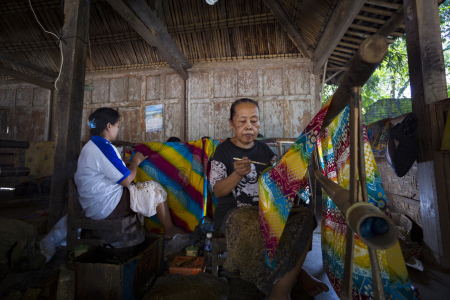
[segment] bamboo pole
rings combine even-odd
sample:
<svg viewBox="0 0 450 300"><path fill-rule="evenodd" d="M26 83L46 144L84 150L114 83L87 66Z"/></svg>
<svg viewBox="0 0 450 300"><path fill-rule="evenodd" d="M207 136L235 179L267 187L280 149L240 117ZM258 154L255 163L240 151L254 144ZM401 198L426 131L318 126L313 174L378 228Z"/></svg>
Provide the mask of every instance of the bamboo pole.
<svg viewBox="0 0 450 300"><path fill-rule="evenodd" d="M351 125L351 130L354 130L353 135L351 132L351 135L355 141L350 144L354 146L351 150L351 157L354 159L353 164L357 166L357 171L359 178L356 188L361 188L362 201L368 204L368 198L365 165L364 151L363 128L361 104L361 87L353 87L353 96L351 100L351 114L350 122L354 124ZM373 248L368 245L368 250L371 266L373 290L374 290L374 299L380 300L385 299L385 295L381 275L376 249ZM357 153L353 156L352 151Z"/></svg>
<svg viewBox="0 0 450 300"><path fill-rule="evenodd" d="M363 86L364 84L370 77L376 68L383 60L388 50L388 43L386 39L378 35L374 35L363 42L349 65L348 70L345 74L338 88L333 96L333 99L323 122L322 129L323 131L345 107L348 103L351 95L352 87L359 86Z"/></svg>
<svg viewBox="0 0 450 300"><path fill-rule="evenodd" d="M364 203L361 198L361 193L358 194L358 203L350 203L350 192L324 176L320 171L317 170L313 173L327 194L333 201L346 218L348 224L358 235L361 241L368 246L378 249L386 249L392 247L397 242L398 236L397 227L390 218L385 215L376 207L368 203ZM388 231L384 233L375 235L375 237L368 239L361 235L361 225L367 218L379 218L384 220L388 227Z"/></svg>
<svg viewBox="0 0 450 300"><path fill-rule="evenodd" d="M352 98L350 100L350 198L349 200L351 204L357 203L363 199L358 198L360 185L358 179L358 164L359 160L358 137L359 124L358 119L359 114L358 111L359 105L358 101L360 96L361 87L354 87L352 92L353 92ZM341 294L341 299L352 299L352 285L354 246L354 233L350 225L347 229L346 251L345 256L344 269L343 288Z"/></svg>
<svg viewBox="0 0 450 300"><path fill-rule="evenodd" d="M385 249L390 247L396 243L398 234L395 224L375 207L368 203L368 199L365 166L362 113L361 110L361 87L352 87L352 97L350 100L350 191L346 190L322 175L321 171L315 170L315 177L319 181L323 188L345 216L348 225L347 232L345 256L343 281L341 293L341 299L352 299L352 288L354 245L354 232L356 232L361 240L368 246L369 259L371 263L372 279L374 294L374 299L385 299L385 295L376 249ZM378 218L383 219L389 227L388 231L372 238L368 239L361 234L361 225L370 218Z"/></svg>

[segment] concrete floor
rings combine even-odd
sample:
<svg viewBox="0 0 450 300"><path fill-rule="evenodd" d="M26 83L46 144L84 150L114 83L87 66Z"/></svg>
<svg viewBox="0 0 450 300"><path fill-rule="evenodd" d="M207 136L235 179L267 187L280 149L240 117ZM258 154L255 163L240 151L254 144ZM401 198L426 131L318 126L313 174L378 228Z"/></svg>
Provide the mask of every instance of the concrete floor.
<svg viewBox="0 0 450 300"><path fill-rule="evenodd" d="M420 295L422 300L433 299L450 299L450 271L445 271L439 268L429 265L425 265L422 272L412 268L408 268L409 275L414 286L418 288Z"/></svg>
<svg viewBox="0 0 450 300"><path fill-rule="evenodd" d="M422 300L434 299L439 300L450 299L450 270L444 270L423 262L424 264L424 271L420 271L410 267L408 269L411 281L414 287L418 289L420 295ZM320 224L321 220L321 207L317 207L316 213L316 217L319 224L313 234L313 244L312 249L307 256L303 267L312 275L328 285L331 290L327 293L323 293L314 298L318 300L334 300L339 298L332 288L323 266L321 247L321 228Z"/></svg>
<svg viewBox="0 0 450 300"><path fill-rule="evenodd" d="M422 299L424 300L431 299L450 299L450 271L444 271L432 266L425 264L423 273L412 268L408 268L409 273L414 286L418 288ZM328 278L323 268L322 263L320 227L319 226L314 230L312 251L308 253L304 266L307 271L315 277L326 283L331 288ZM39 209L48 207L48 199L35 199L39 201L27 202L21 202L15 203L10 201L9 203L0 203L0 217L13 218L19 218L27 215ZM328 292L315 297L315 299L339 299L333 289ZM5 278L0 284L4 288L4 284L10 285L12 280L13 282L19 280L20 274L11 274L11 278Z"/></svg>
<svg viewBox="0 0 450 300"><path fill-rule="evenodd" d="M308 253L303 266L305 270L313 276L325 283L329 287L330 291L326 293L323 293L315 297L315 299L322 300L329 299L331 300L340 299L332 288L327 275L323 268L321 248L321 243L320 224L314 232L313 237L312 246L312 250Z"/></svg>
<svg viewBox="0 0 450 300"><path fill-rule="evenodd" d="M418 289L422 300L434 299L439 300L450 299L450 271L445 271L427 264L425 264L423 272L417 270L412 268L408 267L408 271L413 285ZM314 231L313 240L313 249L308 254L303 267L312 275L328 285L331 289L331 285L325 272L322 265L321 241L320 226ZM333 300L340 299L332 288L328 293L323 293L314 298L318 300Z"/></svg>

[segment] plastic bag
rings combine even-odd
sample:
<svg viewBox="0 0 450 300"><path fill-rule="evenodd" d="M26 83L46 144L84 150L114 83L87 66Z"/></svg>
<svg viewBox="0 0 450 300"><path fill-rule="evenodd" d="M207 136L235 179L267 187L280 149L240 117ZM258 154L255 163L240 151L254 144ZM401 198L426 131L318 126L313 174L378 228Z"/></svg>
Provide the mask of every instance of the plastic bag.
<svg viewBox="0 0 450 300"><path fill-rule="evenodd" d="M65 246L66 242L67 234L67 214L61 218L48 234L39 242L40 248L41 253L46 257L46 263L50 261L53 256L56 252L56 248L60 246Z"/></svg>
<svg viewBox="0 0 450 300"><path fill-rule="evenodd" d="M166 242L164 252L164 256L166 256L174 254L182 251L183 249L191 244L191 238L189 235L181 234L176 234L172 239Z"/></svg>
<svg viewBox="0 0 450 300"><path fill-rule="evenodd" d="M214 224L208 216L205 216L200 220L198 225L197 225L192 233L192 245L195 245L199 247L199 249L203 249L206 237L206 233L215 231L214 230Z"/></svg>

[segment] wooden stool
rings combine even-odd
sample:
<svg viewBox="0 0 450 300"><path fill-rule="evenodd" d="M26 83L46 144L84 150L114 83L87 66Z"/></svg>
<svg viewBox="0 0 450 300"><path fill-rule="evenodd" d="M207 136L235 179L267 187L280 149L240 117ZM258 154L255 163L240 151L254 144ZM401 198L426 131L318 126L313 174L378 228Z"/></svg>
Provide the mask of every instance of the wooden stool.
<svg viewBox="0 0 450 300"><path fill-rule="evenodd" d="M77 245L101 245L105 244L105 240L97 237L78 238L78 232L80 229L95 230L104 232L112 238L116 238L125 244L127 244L129 239L135 238L138 230L142 230L142 226L139 221L136 214L133 214L126 217L114 220L93 220L86 217L78 199L78 193L74 181L70 179L68 186L68 209L67 232L67 245L66 249L68 254L73 251ZM143 230L142 234L145 240L145 233Z"/></svg>

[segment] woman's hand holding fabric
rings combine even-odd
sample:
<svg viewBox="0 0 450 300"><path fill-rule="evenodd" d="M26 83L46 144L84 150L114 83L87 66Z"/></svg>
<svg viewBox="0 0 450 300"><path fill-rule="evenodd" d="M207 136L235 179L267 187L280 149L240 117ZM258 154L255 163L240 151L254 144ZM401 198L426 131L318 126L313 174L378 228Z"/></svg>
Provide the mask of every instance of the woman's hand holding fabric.
<svg viewBox="0 0 450 300"><path fill-rule="evenodd" d="M148 156L144 156L141 152L136 152L133 157L132 160L132 162L136 162L137 164L138 165L144 161Z"/></svg>
<svg viewBox="0 0 450 300"><path fill-rule="evenodd" d="M129 186L134 179L136 175L138 167L148 156L145 156L141 153L140 152L136 152L133 156L132 161L129 167L130 173L130 175L123 180L120 184L121 185L127 187Z"/></svg>

